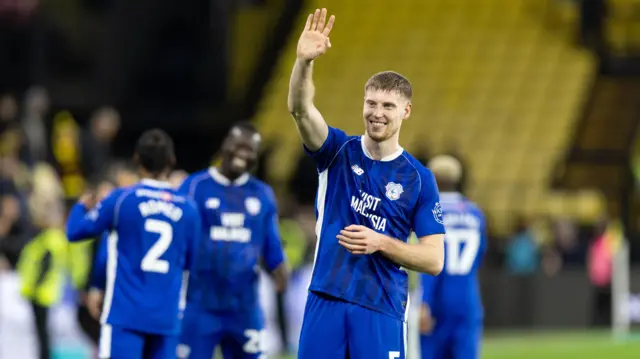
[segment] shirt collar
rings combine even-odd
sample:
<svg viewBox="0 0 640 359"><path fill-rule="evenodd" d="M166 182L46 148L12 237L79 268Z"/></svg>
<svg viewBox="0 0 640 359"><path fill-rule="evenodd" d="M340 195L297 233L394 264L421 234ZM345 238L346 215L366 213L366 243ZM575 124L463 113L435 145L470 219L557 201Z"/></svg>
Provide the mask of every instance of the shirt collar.
<svg viewBox="0 0 640 359"><path fill-rule="evenodd" d="M394 160L400 156L404 151L403 147L399 147L395 152L380 159L379 161L384 162L389 162ZM368 151L365 146L365 135L361 136L361 145L364 155L370 159L375 160L371 154Z"/></svg>
<svg viewBox="0 0 640 359"><path fill-rule="evenodd" d="M153 179L146 178L140 180L140 183L147 186L158 188L172 188L172 186L169 182L165 181L161 181Z"/></svg>

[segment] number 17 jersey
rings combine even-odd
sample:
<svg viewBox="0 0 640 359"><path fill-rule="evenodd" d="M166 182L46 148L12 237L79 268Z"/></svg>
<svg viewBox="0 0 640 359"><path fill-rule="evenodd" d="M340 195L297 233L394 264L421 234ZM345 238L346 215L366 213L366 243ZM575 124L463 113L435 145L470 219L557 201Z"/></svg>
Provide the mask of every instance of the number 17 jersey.
<svg viewBox="0 0 640 359"><path fill-rule="evenodd" d="M445 243L445 262L443 272L437 277L422 275L423 302L428 304L434 317L439 318L447 317L479 319L483 317L483 310L478 278L478 274L487 245L485 220L482 212L475 203L471 202L459 193L451 192L441 193L441 200L443 212L443 220L446 228Z"/></svg>

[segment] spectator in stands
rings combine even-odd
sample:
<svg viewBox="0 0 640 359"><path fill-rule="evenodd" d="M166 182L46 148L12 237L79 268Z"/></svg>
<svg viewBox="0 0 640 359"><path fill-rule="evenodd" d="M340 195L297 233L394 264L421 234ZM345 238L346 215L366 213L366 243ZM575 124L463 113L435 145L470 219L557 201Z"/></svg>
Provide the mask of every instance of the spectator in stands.
<svg viewBox="0 0 640 359"><path fill-rule="evenodd" d="M86 178L97 178L103 175L107 165L112 158L111 147L112 143L120 128L120 115L113 107L103 107L94 112L90 120L89 127L84 129L82 137L82 162L83 172Z"/></svg>
<svg viewBox="0 0 640 359"><path fill-rule="evenodd" d="M5 128L5 132L0 132L0 251L12 267L16 265L20 251L30 238L31 228L25 194L28 187L29 173L25 165L20 162L18 155L20 144L19 138L15 133ZM5 115L2 110L2 104L0 104L0 116Z"/></svg>
<svg viewBox="0 0 640 359"><path fill-rule="evenodd" d="M540 259L539 249L530 226L526 218L522 217L518 219L516 232L509 241L506 248L506 265L509 272L518 275L528 275L533 274L537 271Z"/></svg>
<svg viewBox="0 0 640 359"><path fill-rule="evenodd" d="M48 93L43 87L33 86L25 94L23 114L21 122L27 145L31 159L35 162L47 160L49 153L47 129L45 125L45 118L48 114L50 101Z"/></svg>
<svg viewBox="0 0 640 359"><path fill-rule="evenodd" d="M33 189L29 197L29 208L33 222L39 232L22 251L17 268L21 279L21 293L31 304L38 343L39 359L47 359L51 358L50 334L48 328L48 317L49 309L61 299L67 271L67 242L64 230L64 192L54 169L46 164L40 163L34 167L33 176Z"/></svg>

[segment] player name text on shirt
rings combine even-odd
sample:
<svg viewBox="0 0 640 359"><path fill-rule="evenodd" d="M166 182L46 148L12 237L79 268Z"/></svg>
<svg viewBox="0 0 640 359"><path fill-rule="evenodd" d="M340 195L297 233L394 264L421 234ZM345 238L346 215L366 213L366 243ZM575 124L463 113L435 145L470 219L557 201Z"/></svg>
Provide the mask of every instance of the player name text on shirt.
<svg viewBox="0 0 640 359"><path fill-rule="evenodd" d="M477 217L471 214L467 213L447 213L443 215L443 221L446 226L463 226L469 228L476 228L480 227L480 223Z"/></svg>
<svg viewBox="0 0 640 359"><path fill-rule="evenodd" d="M182 209L176 206L172 203L163 201L155 200L147 200L149 201L141 202L138 206L139 210L142 216L146 217L157 214L162 214L170 219L175 222L179 221L183 214Z"/></svg>

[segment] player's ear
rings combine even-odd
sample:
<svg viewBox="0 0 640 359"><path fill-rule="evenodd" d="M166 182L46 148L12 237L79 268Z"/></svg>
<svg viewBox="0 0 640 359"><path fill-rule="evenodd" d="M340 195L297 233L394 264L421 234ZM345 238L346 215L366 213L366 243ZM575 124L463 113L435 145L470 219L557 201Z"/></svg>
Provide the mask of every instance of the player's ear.
<svg viewBox="0 0 640 359"><path fill-rule="evenodd" d="M404 111L404 115L403 119L405 120L409 118L411 114L412 106L412 104L409 100L406 105Z"/></svg>

